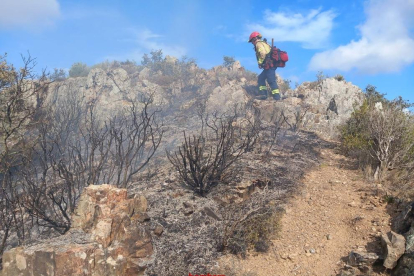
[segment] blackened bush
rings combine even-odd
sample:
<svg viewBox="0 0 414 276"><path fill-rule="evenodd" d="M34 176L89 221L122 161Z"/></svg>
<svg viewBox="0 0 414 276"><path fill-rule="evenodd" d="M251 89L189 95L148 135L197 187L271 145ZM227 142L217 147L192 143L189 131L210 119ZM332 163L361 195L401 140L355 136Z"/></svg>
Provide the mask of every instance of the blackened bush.
<svg viewBox="0 0 414 276"><path fill-rule="evenodd" d="M166 153L171 163L178 172L185 185L201 196L205 196L210 190L221 182L227 183L236 176L234 165L239 158L253 147L257 140L259 128L251 119L245 118L242 123L238 126L237 117L238 117L236 110L231 116L215 116L210 120L202 117L204 128L197 134L189 136L184 132L184 141L174 154Z"/></svg>

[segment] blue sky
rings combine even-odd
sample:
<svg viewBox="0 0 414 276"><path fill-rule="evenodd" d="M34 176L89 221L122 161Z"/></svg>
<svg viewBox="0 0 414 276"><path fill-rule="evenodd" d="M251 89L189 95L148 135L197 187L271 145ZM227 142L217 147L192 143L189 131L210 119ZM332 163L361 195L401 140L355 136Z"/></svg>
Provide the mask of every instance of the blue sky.
<svg viewBox="0 0 414 276"><path fill-rule="evenodd" d="M369 84L373 85L390 99L400 96L414 103L414 0L329 1L325 0L265 0L261 1L245 0L166 0L150 1L146 0L124 1L91 0L87 1L73 0L0 0L0 54L7 53L7 60L17 66L21 65L20 55L28 53L37 58L38 68L69 68L75 62L82 62L91 65L107 60L134 60L140 63L142 55L156 49L162 49L164 53L179 57L186 55L196 59L200 67L209 68L221 64L224 56L235 56L247 69L258 72L252 45L247 43L249 34L256 29L269 39L274 38L277 46L289 53L289 61L286 67L276 71L285 79L290 79L292 84L315 80L318 70L329 76L341 74L349 81L364 89Z"/></svg>

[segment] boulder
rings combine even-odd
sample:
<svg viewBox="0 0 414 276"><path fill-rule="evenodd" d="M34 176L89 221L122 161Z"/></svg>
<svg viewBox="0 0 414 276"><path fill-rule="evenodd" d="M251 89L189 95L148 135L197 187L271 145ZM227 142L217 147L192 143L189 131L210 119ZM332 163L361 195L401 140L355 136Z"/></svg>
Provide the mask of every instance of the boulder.
<svg viewBox="0 0 414 276"><path fill-rule="evenodd" d="M138 194L129 200L126 189L121 189L108 185L93 185L86 188L81 196L80 200L72 219L72 227L69 232L62 236L50 240L46 243L32 246L15 248L3 254L3 269L0 273L0 276L24 275L31 276L40 275L49 276L84 275L143 275L147 264L153 252L149 229L139 221L146 215L147 203L146 198Z"/></svg>
<svg viewBox="0 0 414 276"><path fill-rule="evenodd" d="M381 242L385 253L384 256L385 258L383 266L389 269L393 269L397 264L397 262L402 255L404 254L405 250L405 237L392 231L389 232L389 233L381 235Z"/></svg>
<svg viewBox="0 0 414 276"><path fill-rule="evenodd" d="M206 111L209 113L213 113L217 111L219 113L224 113L232 110L236 106L242 109L248 103L249 98L246 92L240 84L228 84L227 78L225 85L216 87L210 95L207 101L206 106Z"/></svg>
<svg viewBox="0 0 414 276"><path fill-rule="evenodd" d="M311 108L302 108L300 115L303 115L302 126L307 130L316 132L324 138L335 138L339 135L337 127L345 122L351 115L355 106L362 104L364 97L361 89L351 83L337 80L333 78L328 78L319 83L315 82L305 82L293 90L289 90L283 95L287 104L291 106L296 106L300 103L301 106L306 106ZM296 99L300 99L303 101L296 100L292 101L291 98Z"/></svg>

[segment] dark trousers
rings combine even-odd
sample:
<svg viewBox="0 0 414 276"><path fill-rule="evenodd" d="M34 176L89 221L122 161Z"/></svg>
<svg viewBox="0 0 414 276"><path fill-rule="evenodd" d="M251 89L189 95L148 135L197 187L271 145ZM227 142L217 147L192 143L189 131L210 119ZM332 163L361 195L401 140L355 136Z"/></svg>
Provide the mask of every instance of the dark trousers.
<svg viewBox="0 0 414 276"><path fill-rule="evenodd" d="M271 90L278 89L278 87L276 79L276 72L275 74L276 68L268 68L270 69L265 69L259 74L258 79L258 83L259 87L262 86L266 86L266 79L271 89Z"/></svg>

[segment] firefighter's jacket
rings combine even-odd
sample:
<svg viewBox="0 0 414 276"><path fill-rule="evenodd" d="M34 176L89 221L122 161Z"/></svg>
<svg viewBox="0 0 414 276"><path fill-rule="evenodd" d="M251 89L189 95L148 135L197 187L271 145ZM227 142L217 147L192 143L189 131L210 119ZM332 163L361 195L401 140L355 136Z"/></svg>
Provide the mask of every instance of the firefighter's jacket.
<svg viewBox="0 0 414 276"><path fill-rule="evenodd" d="M266 43L266 42L260 40L256 42L255 48L257 61L259 65L262 65L265 59L267 54L271 51L271 46Z"/></svg>

